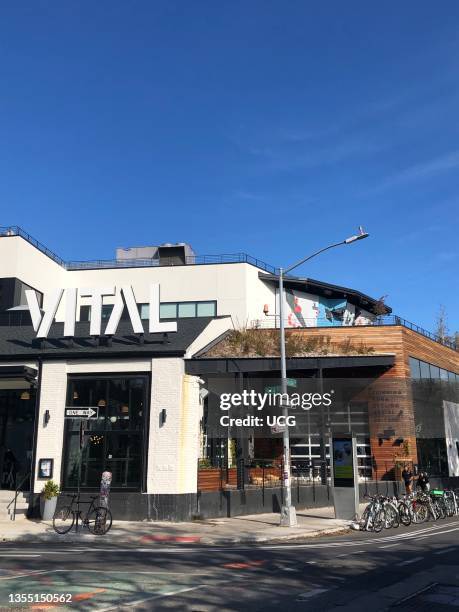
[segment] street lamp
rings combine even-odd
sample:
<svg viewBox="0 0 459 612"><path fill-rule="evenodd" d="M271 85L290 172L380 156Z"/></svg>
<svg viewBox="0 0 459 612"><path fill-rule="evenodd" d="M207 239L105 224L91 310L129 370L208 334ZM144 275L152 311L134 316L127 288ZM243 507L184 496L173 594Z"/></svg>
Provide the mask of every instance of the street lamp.
<svg viewBox="0 0 459 612"><path fill-rule="evenodd" d="M294 269L325 251L338 246L349 244L368 237L369 235L359 226L358 233L340 242L328 246L299 261L286 269L279 268L279 305L280 327L280 349L281 371L281 397L284 398L287 393L287 374L286 361L285 338L285 326L283 308L284 291L283 284L284 275L289 273ZM284 504L281 509L281 515L280 522L281 526L293 527L297 525L296 514L296 510L291 501L291 482L289 429L286 423L283 433L283 463L284 469L283 478L285 493L284 500ZM288 403L283 403L283 413L284 417L288 418ZM322 444L326 443L323 439Z"/></svg>

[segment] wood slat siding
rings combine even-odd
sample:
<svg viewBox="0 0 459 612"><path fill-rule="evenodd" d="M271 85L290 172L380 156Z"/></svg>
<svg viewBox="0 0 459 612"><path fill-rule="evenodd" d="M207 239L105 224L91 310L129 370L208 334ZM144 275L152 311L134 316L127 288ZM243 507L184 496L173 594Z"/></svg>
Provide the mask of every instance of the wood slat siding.
<svg viewBox="0 0 459 612"><path fill-rule="evenodd" d="M393 477L395 462L405 461L417 463L417 456L414 415L409 379L411 378L409 357L413 357L447 370L459 373L459 353L405 327L404 326L365 326L303 329L287 330L287 334L304 334L309 336L329 338L332 345L333 354L346 355L339 347L349 339L355 348L362 344L373 351L367 354L391 354L395 356L394 366L381 374L376 386L392 381L396 385L400 382L403 393L397 399L399 415L388 414L386 422L381 414L381 403L368 401L371 451L376 463L378 478ZM272 440L268 443L259 439L255 441L257 456L278 458L282 457L282 445L274 447ZM198 473L199 490L218 490L220 483L219 474L209 475L210 470L203 470ZM395 428L396 434L395 438L382 441L379 435L385 429ZM402 454L402 447L395 442L397 436L408 442L409 450L408 454ZM229 484L236 483L236 469L229 476Z"/></svg>
<svg viewBox="0 0 459 612"><path fill-rule="evenodd" d="M303 333L309 336L320 336L329 337L332 343L342 343L349 338L356 347L362 342L366 347L372 347L375 354L395 354L396 358L394 367L389 371L388 375L410 377L408 356L411 356L433 364L445 369L454 371L459 373L459 352L442 345L404 326L393 326L366 326L323 328L307 328L287 333Z"/></svg>
<svg viewBox="0 0 459 612"><path fill-rule="evenodd" d="M392 476L395 462L405 461L417 463L417 455L414 416L409 380L411 376L409 361L409 357L414 357L445 369L459 373L459 353L403 326L355 326L357 327L312 328L297 330L288 333L302 333L312 336L329 337L331 342L336 346L350 339L355 347L362 343L368 348L372 348L374 354L395 354L395 362L393 367L381 375L380 380L400 379L400 384L404 390L404 381L406 381L406 391L399 399L400 409L403 413L395 421L389 414L386 424L379 415L377 423L375 416L375 408L369 401L369 418L371 451L376 463L378 478ZM393 427L396 431L396 437L389 440L381 440L379 436L383 429ZM398 435L408 442L409 453L405 455L400 446L393 444Z"/></svg>
<svg viewBox="0 0 459 612"><path fill-rule="evenodd" d="M219 491L221 482L220 470L219 468L208 468L204 469L198 469L198 491Z"/></svg>
<svg viewBox="0 0 459 612"><path fill-rule="evenodd" d="M204 468L198 470L198 491L217 491L223 488L227 485L233 486L237 486L237 472L236 468L223 469L221 474L220 468Z"/></svg>
<svg viewBox="0 0 459 612"><path fill-rule="evenodd" d="M409 357L411 356L433 364L441 368L458 373L459 373L459 352L451 349L429 339L409 329L402 328L403 340L403 344L405 352L405 357L406 375L410 377L409 368Z"/></svg>

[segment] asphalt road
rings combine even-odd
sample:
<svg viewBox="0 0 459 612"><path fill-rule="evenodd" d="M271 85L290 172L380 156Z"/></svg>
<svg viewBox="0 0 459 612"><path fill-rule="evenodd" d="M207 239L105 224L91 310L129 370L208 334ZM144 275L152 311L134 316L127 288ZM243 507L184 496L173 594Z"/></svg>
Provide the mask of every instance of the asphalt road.
<svg viewBox="0 0 459 612"><path fill-rule="evenodd" d="M120 610L254 611L339 610L351 611L368 610L430 610L434 607L444 610L459 610L458 516L444 521L384 531L378 535L358 532L286 543L223 547L182 544L174 547L158 544L147 547L117 547L100 544L96 547L52 543L33 545L6 543L0 546L0 609ZM42 595L71 595L72 603L13 602L17 594L38 598Z"/></svg>

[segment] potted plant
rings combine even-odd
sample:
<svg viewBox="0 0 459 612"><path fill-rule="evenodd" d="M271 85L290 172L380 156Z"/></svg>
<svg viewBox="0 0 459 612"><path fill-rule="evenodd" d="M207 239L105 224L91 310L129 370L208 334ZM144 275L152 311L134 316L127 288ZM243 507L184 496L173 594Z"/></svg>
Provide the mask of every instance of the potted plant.
<svg viewBox="0 0 459 612"><path fill-rule="evenodd" d="M40 507L41 515L43 520L52 520L56 509L57 502L57 498L59 494L59 485L52 480L48 480L44 486L41 493L40 502Z"/></svg>

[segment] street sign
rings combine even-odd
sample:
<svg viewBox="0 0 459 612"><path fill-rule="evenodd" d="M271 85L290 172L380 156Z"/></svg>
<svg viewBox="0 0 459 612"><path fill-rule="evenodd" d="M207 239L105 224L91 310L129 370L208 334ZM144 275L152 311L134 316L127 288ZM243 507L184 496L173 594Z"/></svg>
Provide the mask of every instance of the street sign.
<svg viewBox="0 0 459 612"><path fill-rule="evenodd" d="M270 385L272 386L268 386L264 387L265 393L272 394L277 393L281 393L281 385ZM297 388L297 379L291 378L287 378L287 387Z"/></svg>
<svg viewBox="0 0 459 612"><path fill-rule="evenodd" d="M89 419L94 418L94 419L98 417L98 408L95 409L91 407L83 408L65 408L65 418L80 418Z"/></svg>

